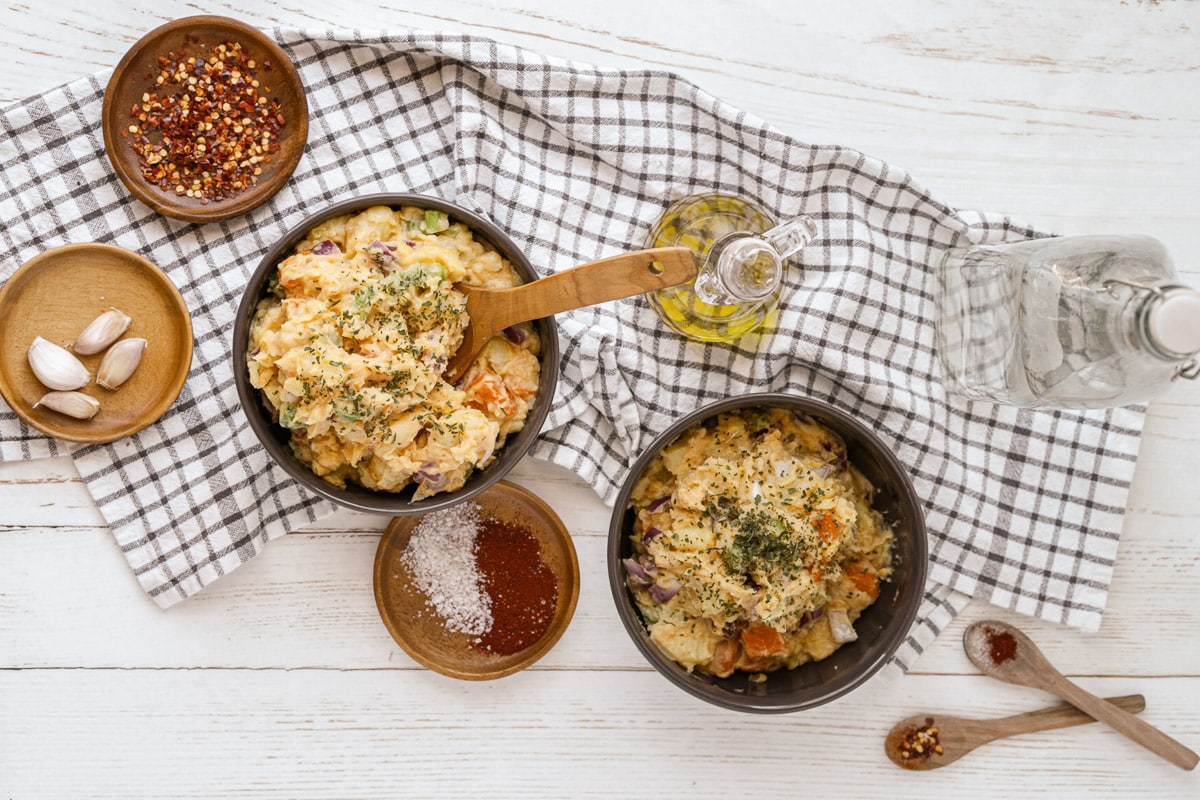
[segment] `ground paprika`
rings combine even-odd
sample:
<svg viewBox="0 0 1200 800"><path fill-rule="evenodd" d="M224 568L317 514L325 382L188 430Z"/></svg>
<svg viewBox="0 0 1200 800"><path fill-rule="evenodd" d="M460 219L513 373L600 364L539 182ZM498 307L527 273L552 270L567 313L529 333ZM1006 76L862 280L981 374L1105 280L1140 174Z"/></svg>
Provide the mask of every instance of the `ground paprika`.
<svg viewBox="0 0 1200 800"><path fill-rule="evenodd" d="M538 541L528 530L516 524L488 518L481 520L475 544L475 555L484 590L491 599L492 626L472 647L503 655L516 653L536 643L547 631L556 607L558 592L556 577L542 560Z"/></svg>

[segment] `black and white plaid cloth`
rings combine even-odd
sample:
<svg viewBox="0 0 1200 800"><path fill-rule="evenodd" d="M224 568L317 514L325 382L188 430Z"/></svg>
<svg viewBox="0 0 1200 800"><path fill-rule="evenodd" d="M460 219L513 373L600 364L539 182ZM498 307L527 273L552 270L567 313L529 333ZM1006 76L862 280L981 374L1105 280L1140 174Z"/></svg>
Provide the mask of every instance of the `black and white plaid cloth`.
<svg viewBox="0 0 1200 800"><path fill-rule="evenodd" d="M0 280L41 251L70 242L103 241L137 251L166 271L192 310L196 348L191 374L178 401L160 422L133 437L107 445L69 448L26 427L0 402L0 459L27 459L69 452L144 589L165 608L250 560L271 539L316 520L333 509L295 486L258 445L238 406L229 352L234 315L246 278L280 234L333 201L385 190L437 195L478 211L506 229L544 274L642 245L649 227L672 200L714 189L754 200L781 219L803 212L815 218L822 232L787 278L783 308L768 330L731 346L694 343L665 330L642 297L561 315L562 381L534 455L571 468L611 503L632 459L678 416L714 399L754 391L786 391L825 399L871 423L906 464L927 511L931 551L930 583L920 618L897 661L904 669L970 597L1088 630L1097 629L1111 575L1143 418L1140 408L1082 413L1028 411L948 400L939 382L932 313L933 270L948 247L968 241L1026 238L1036 232L1002 218L957 212L934 199L902 170L844 147L803 145L670 73L595 69L466 35L277 31L275 36L294 59L310 96L310 138L291 182L266 206L229 221L195 226L159 216L127 195L104 155L99 123L105 74L85 78L0 111Z"/></svg>

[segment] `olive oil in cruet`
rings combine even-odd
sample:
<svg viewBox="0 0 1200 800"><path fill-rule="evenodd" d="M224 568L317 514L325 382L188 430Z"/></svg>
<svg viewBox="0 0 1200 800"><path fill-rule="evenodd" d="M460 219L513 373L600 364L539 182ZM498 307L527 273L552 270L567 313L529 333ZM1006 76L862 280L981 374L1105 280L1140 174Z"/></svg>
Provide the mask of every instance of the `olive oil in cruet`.
<svg viewBox="0 0 1200 800"><path fill-rule="evenodd" d="M757 329L778 306L783 270L786 260L800 251L817 234L814 220L804 215L777 225L762 208L740 197L708 192L679 200L666 210L649 233L648 247L683 246L692 249L701 265L695 281L649 293L649 302L667 326L686 336L703 341L733 341Z"/></svg>

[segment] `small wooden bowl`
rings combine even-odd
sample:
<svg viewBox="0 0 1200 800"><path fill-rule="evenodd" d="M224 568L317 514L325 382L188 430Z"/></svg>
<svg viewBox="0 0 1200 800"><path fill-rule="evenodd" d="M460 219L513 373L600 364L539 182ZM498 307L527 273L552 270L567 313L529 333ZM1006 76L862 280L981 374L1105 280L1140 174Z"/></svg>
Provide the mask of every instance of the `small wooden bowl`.
<svg viewBox="0 0 1200 800"><path fill-rule="evenodd" d="M401 559L412 534L423 517L407 516L394 518L385 531L377 551L374 569L374 591L380 615L395 641L415 660L430 669L450 677L468 680L490 680L513 674L533 664L549 651L565 631L572 617L578 598L579 570L576 552L569 534L557 514L540 498L520 486L502 480L468 502L478 503L480 516L523 527L539 542L541 559L554 575L557 585L557 602L547 631L534 645L511 655L496 654L471 647L472 636L448 630L428 602L425 594L411 583L410 574Z"/></svg>
<svg viewBox="0 0 1200 800"><path fill-rule="evenodd" d="M295 66L281 48L258 28L227 17L204 15L183 18L166 23L143 36L118 63L105 89L102 113L102 130L106 153L120 180L135 197L163 215L191 222L221 221L246 212L269 200L286 183L300 160L308 136L308 108L304 88ZM261 65L257 71L262 95L278 100L286 122L278 139L280 147L264 167L257 183L232 197L207 203L158 188L143 177L131 140L120 134L136 121L130 116L133 105L141 105L144 93L155 90L154 77L159 70L157 58L172 53L182 57L206 55L210 47L229 41L240 43L250 57Z"/></svg>
<svg viewBox="0 0 1200 800"><path fill-rule="evenodd" d="M174 402L183 386L192 362L193 340L190 316L181 295L168 277L151 262L132 252L108 244L90 243L63 246L39 254L19 268L0 290L0 393L18 416L32 427L57 439L85 443L107 443L129 436L158 420ZM32 407L49 390L38 381L28 363L27 349L37 335L65 347L94 319L111 305L133 318L123 338L140 337L149 341L142 362L131 378L115 391L98 387L94 381L103 353L79 357L94 379L80 390L100 400L101 410L91 420L79 420L45 408Z"/></svg>

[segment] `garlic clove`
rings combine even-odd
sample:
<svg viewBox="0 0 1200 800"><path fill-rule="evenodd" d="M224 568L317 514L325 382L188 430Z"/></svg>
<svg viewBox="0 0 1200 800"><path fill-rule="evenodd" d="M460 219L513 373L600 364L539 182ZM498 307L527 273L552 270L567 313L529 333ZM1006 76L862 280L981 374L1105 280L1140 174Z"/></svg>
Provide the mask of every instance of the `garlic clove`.
<svg viewBox="0 0 1200 800"><path fill-rule="evenodd" d="M84 365L66 349L38 336L29 347L27 357L32 370L40 382L48 388L55 390L66 391L80 388L90 382L90 374Z"/></svg>
<svg viewBox="0 0 1200 800"><path fill-rule="evenodd" d="M100 403L95 398L77 391L56 391L45 394L32 408L46 407L63 414L82 420L91 419L100 409Z"/></svg>
<svg viewBox="0 0 1200 800"><path fill-rule="evenodd" d="M143 338L130 338L119 341L107 350L97 372L97 384L111 390L115 390L131 376L140 364L148 341Z"/></svg>
<svg viewBox="0 0 1200 800"><path fill-rule="evenodd" d="M81 332L71 348L78 354L89 355L99 353L119 338L129 327L131 318L118 309L111 307L101 314Z"/></svg>

